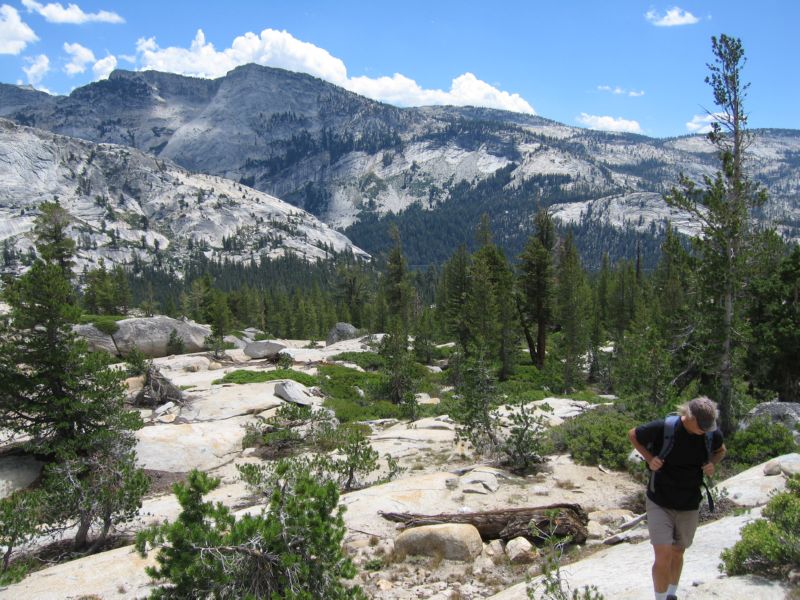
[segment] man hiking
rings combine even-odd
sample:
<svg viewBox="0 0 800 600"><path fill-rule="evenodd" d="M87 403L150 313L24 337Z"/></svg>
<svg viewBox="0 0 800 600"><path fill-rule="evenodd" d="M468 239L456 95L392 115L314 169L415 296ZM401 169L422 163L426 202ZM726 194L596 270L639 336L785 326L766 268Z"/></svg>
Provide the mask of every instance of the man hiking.
<svg viewBox="0 0 800 600"><path fill-rule="evenodd" d="M632 429L627 433L630 441L646 462L651 473L646 496L646 508L649 533L655 556L652 568L652 576L656 600L676 600L678 585L682 569L684 551L691 545L698 522L704 475L710 477L726 452L722 436L715 425L718 417L717 405L707 397L698 397L680 406L677 416L660 419Z"/></svg>

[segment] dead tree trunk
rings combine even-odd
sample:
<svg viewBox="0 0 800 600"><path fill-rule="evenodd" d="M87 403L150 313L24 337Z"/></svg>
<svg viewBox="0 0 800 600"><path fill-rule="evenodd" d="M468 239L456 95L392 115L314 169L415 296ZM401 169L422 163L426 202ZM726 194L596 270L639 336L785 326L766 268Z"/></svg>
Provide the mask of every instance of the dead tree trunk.
<svg viewBox="0 0 800 600"><path fill-rule="evenodd" d="M378 513L384 518L391 521L403 523L404 528L447 523L470 524L476 527L484 541L498 539L508 541L516 537L524 537L533 543L540 543L550 536L569 538L572 543L583 544L587 538L588 515L578 504L560 503L545 506L495 510L482 512L427 515L408 513Z"/></svg>
<svg viewBox="0 0 800 600"><path fill-rule="evenodd" d="M183 392L168 379L154 366L150 363L145 374L145 380L143 388L137 395L134 401L134 406L155 407L170 402L177 404L183 404Z"/></svg>

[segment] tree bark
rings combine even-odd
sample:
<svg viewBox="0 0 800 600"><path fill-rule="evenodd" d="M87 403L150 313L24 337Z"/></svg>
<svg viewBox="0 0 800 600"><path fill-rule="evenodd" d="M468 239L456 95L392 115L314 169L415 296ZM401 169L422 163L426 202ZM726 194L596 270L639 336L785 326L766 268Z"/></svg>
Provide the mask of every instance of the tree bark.
<svg viewBox="0 0 800 600"><path fill-rule="evenodd" d="M570 538L571 542L578 544L584 543L588 536L588 515L578 504L561 503L546 506L505 509L471 513L449 513L434 515L426 515L410 513L378 513L384 518L391 521L403 523L404 528L447 523L470 524L476 527L484 541L499 539L505 541L518 537L524 537L533 543L540 543L552 536Z"/></svg>

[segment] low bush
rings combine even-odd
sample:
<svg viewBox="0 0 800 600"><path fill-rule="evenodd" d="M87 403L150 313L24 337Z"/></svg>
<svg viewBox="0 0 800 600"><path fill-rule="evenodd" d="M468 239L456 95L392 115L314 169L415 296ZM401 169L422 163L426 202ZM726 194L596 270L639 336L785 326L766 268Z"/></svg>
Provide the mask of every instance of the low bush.
<svg viewBox="0 0 800 600"><path fill-rule="evenodd" d="M311 375L290 369L278 369L270 371L256 371L238 370L227 373L223 378L212 381L212 384L219 384L228 383L239 384L260 383L277 380L288 379L293 380L306 386L314 386L318 384L317 378Z"/></svg>
<svg viewBox="0 0 800 600"><path fill-rule="evenodd" d="M247 483L258 484L269 504L260 514L235 517L227 507L202 500L204 496L216 488L220 482L196 471L190 473L187 485L177 484L173 487L183 510L175 522L151 527L137 535L136 548L144 556L150 547L159 548L155 565L145 568L150 576L165 583L153 591L150 597L155 599L188 598L311 598L311 593L299 593L298 590L313 590L316 597L338 600L365 598L359 587L346 587L341 580L354 578L356 570L342 550L342 542L346 530L342 516L343 508L337 507L338 491L332 482L319 483L302 464L280 461L275 467L276 479L267 481L258 478L259 472L250 473L257 478Z"/></svg>
<svg viewBox="0 0 800 600"><path fill-rule="evenodd" d="M117 321L121 319L111 316L98 316L92 322L93 326L100 331L112 337L119 329Z"/></svg>
<svg viewBox="0 0 800 600"><path fill-rule="evenodd" d="M173 328L170 333L166 348L167 354L170 355L179 355L185 353L186 349L184 341L174 328Z"/></svg>
<svg viewBox="0 0 800 600"><path fill-rule="evenodd" d="M348 422L402 417L401 407L392 403L387 401L365 402L363 404L352 400L337 398L329 398L324 401L324 406L334 411L338 420L344 423Z"/></svg>
<svg viewBox="0 0 800 600"><path fill-rule="evenodd" d="M333 361L349 362L357 365L367 371L372 371L377 370L385 366L385 360L380 354L373 352L343 352L331 357Z"/></svg>
<svg viewBox="0 0 800 600"><path fill-rule="evenodd" d="M601 407L586 412L552 429L551 437L556 451L568 451L576 462L588 465L602 464L606 467L622 470L627 467L627 458L631 450L631 446L627 436L628 430L637 425L634 419L614 408Z"/></svg>
<svg viewBox="0 0 800 600"><path fill-rule="evenodd" d="M745 525L741 531L741 538L734 546L723 551L721 555L723 563L719 566L729 575L755 574L778 579L786 579L791 571L800 569L800 475L793 475L787 482L787 490L772 497L763 511L763 518Z"/></svg>
<svg viewBox="0 0 800 600"><path fill-rule="evenodd" d="M798 451L798 446L794 441L792 433L782 424L772 422L768 417L764 416L756 419L745 429L736 432L726 440L727 455L726 461L744 468L754 466L777 456Z"/></svg>
<svg viewBox="0 0 800 600"><path fill-rule="evenodd" d="M144 354L137 348L133 348L125 357L125 361L128 375L133 377L145 374L150 366L150 362Z"/></svg>

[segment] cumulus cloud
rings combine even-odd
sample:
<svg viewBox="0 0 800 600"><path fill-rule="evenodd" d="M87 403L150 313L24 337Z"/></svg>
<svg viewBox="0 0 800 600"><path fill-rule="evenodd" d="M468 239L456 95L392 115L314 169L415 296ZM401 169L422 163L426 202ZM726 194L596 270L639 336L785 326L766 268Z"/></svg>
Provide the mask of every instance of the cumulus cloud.
<svg viewBox="0 0 800 600"><path fill-rule="evenodd" d="M259 34L249 32L235 38L229 48L218 50L206 40L203 31L199 29L189 48L177 47L160 48L154 38L142 38L137 41L137 54L142 68L210 78L220 77L237 66L252 63L307 73L371 98L395 104L410 106L437 104L474 105L535 114L533 107L519 95L502 91L479 79L473 73L465 73L453 79L449 90L423 89L416 81L398 73L390 77L349 77L344 62L324 49L296 38L286 31L266 29Z"/></svg>
<svg viewBox="0 0 800 600"><path fill-rule="evenodd" d="M690 121L685 124L688 132L694 134L705 134L710 132L712 123L717 122L722 115L722 113L710 113L712 114L694 115L691 121Z"/></svg>
<svg viewBox="0 0 800 600"><path fill-rule="evenodd" d="M600 85L596 87L600 91L607 92L611 93L615 95L626 95L630 97L640 97L645 95L645 92L642 90L628 90L618 86Z"/></svg>
<svg viewBox="0 0 800 600"><path fill-rule="evenodd" d="M661 14L654 9L649 10L645 15L646 20L656 26L667 27L697 24L700 20L691 13L676 6L667 10L665 14Z"/></svg>
<svg viewBox="0 0 800 600"><path fill-rule="evenodd" d="M63 47L65 52L70 56L70 61L65 65L64 70L70 76L85 72L86 66L90 63L95 62L96 59L92 51L78 43L64 43Z"/></svg>
<svg viewBox="0 0 800 600"><path fill-rule="evenodd" d="M0 8L0 54L11 54L16 55L26 48L28 43L34 42L39 39L31 28L25 23L21 19L17 10L11 6L4 4Z"/></svg>
<svg viewBox="0 0 800 600"><path fill-rule="evenodd" d="M45 54L41 54L33 58L27 57L25 59L29 66L23 68L28 80L28 83L35 87L37 87L45 76L50 70L49 58Z"/></svg>
<svg viewBox="0 0 800 600"><path fill-rule="evenodd" d="M22 4L27 8L29 13L35 12L45 18L48 22L62 24L82 24L90 22L100 22L116 24L124 23L125 21L121 16L113 12L102 10L96 13L85 13L78 5L70 3L65 7L60 3L49 3L44 5L34 0L22 0Z"/></svg>
<svg viewBox="0 0 800 600"><path fill-rule="evenodd" d="M619 117L590 115L586 113L581 113L576 120L580 123L591 129L616 132L624 132L641 134L642 130L639 123L634 120L629 120Z"/></svg>
<svg viewBox="0 0 800 600"><path fill-rule="evenodd" d="M111 55L99 60L93 65L92 69L96 79L106 79L109 75L117 66L117 60L115 56Z"/></svg>

